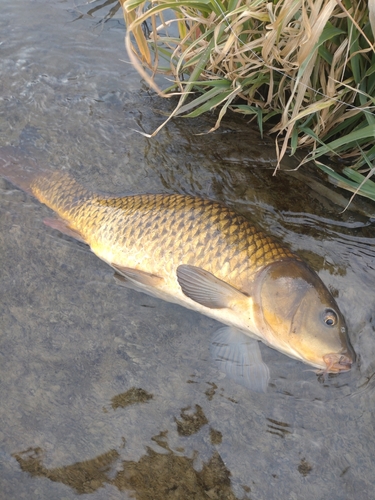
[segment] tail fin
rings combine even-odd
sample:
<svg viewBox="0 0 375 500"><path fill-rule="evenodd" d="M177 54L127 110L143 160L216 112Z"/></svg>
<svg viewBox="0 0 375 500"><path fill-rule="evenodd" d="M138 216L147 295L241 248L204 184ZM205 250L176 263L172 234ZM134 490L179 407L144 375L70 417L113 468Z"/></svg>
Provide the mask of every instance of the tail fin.
<svg viewBox="0 0 375 500"><path fill-rule="evenodd" d="M21 149L9 146L0 148L0 176L4 178L27 193L33 194L31 186L34 180L40 175L44 173L36 163L36 162L24 153Z"/></svg>
<svg viewBox="0 0 375 500"><path fill-rule="evenodd" d="M46 170L41 169L38 164L21 150L17 148L9 147L0 148L0 175L24 191L33 195L40 201L48 206L64 219L70 220L72 216L71 210L91 197L93 194L82 186L66 173L60 171Z"/></svg>

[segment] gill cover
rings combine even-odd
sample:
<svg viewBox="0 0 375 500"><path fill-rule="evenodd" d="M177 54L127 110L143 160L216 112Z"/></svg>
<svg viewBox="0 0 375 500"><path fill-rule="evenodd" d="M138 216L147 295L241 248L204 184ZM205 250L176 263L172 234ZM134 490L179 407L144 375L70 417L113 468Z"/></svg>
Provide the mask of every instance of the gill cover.
<svg viewBox="0 0 375 500"><path fill-rule="evenodd" d="M264 334L270 345L293 357L301 360L320 368L327 369L327 356L336 356L338 361L345 358L346 367L339 365L337 369L332 367L327 371L337 371L348 369L354 360L354 354L348 340L345 321L334 299L318 276L299 260L286 260L269 265L258 276L256 289L255 300L258 313L259 328Z"/></svg>

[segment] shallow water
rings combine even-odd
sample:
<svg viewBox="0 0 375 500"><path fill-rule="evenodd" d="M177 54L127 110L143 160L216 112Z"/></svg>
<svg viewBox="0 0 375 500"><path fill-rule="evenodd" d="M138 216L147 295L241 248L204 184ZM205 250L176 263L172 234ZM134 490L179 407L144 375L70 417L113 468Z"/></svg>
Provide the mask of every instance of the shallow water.
<svg viewBox="0 0 375 500"><path fill-rule="evenodd" d="M228 119L216 134L194 135L209 130L215 117L173 121L152 140L133 131L153 132L173 105L150 94L127 62L123 43L124 25L120 11L106 22L101 22L115 2L104 7L104 0L87 4L58 0L28 2L17 0L2 3L1 32L0 146L11 144L30 152L43 167L68 170L92 189L113 192L173 192L197 194L226 202L290 245L313 266L334 294L347 320L351 339L360 361L350 372L320 380L307 366L261 345L262 354L271 371L271 384L266 394L251 393L219 372L209 358L209 338L220 324L199 314L116 285L110 269L79 243L42 224L52 214L45 206L0 179L0 400L0 499L7 499L151 499L372 499L374 495L375 317L374 313L375 243L373 220L360 214L373 209L359 201L343 214L339 205L346 193L316 191L313 182L307 186L300 173L283 172L273 177L275 158L272 139L260 139L256 130L237 118ZM288 159L283 167L294 167Z"/></svg>

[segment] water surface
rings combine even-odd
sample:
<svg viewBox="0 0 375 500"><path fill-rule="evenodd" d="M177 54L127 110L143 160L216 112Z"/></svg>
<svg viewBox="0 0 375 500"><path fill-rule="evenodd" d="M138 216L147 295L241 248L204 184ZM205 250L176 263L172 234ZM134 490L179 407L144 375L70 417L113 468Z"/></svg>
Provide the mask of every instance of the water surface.
<svg viewBox="0 0 375 500"><path fill-rule="evenodd" d="M276 163L272 138L260 138L254 127L236 117L228 118L216 134L196 135L210 129L216 118L210 115L194 121L180 119L170 123L152 140L133 131L153 132L174 105L151 94L127 61L123 43L124 25L120 11L103 21L115 3L96 2L7 0L2 3L1 32L0 146L11 144L29 152L45 168L66 170L92 189L115 193L172 192L195 194L226 202L287 243L313 266L334 295L347 320L351 339L359 360L352 372L320 379L306 366L261 345L262 354L271 371L271 384L266 394L252 393L228 379L210 362L209 337L220 325L212 319L116 285L111 269L89 252L87 247L42 224L52 214L46 207L0 179L0 399L0 499L7 499L158 499L366 499L374 498L375 315L374 272L375 240L371 206L358 201L342 214L346 194L329 188L326 193L305 182L306 170L272 175ZM296 166L286 158L284 169Z"/></svg>

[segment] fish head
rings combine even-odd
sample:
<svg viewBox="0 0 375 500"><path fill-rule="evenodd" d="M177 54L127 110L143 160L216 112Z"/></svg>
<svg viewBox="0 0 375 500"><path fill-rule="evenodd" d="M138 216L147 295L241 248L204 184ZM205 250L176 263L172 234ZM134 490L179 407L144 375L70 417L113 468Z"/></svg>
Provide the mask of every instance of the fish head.
<svg viewBox="0 0 375 500"><path fill-rule="evenodd" d="M355 360L355 355L348 338L345 320L333 297L316 273L311 270L303 263L297 260L286 260L270 264L260 274L259 278L256 305L260 322L260 327L271 346L283 352L288 355L320 369L327 373L334 373L350 370L352 364Z"/></svg>

